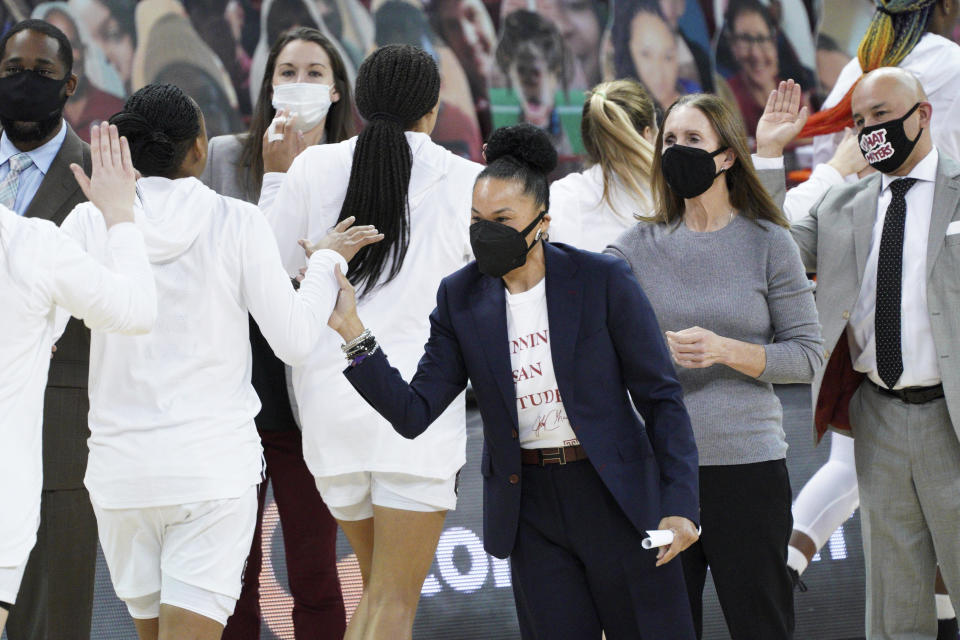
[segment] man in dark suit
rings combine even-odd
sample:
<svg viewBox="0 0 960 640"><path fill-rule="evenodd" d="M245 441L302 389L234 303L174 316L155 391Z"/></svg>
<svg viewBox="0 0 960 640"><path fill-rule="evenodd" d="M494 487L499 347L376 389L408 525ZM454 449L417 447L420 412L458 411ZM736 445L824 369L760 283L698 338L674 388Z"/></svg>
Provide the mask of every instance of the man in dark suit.
<svg viewBox="0 0 960 640"><path fill-rule="evenodd" d="M44 403L43 454L44 478L40 527L7 628L9 640L88 639L90 634L96 554L96 523L83 481L87 456L87 377L90 333L77 319L71 319L52 359ZM90 150L62 118L63 106L76 89L78 77L72 73L72 50L65 35L47 22L30 20L15 24L0 43L0 186L0 201L21 215L48 219L59 225L75 206L86 199L68 167L74 162L90 173Z"/></svg>

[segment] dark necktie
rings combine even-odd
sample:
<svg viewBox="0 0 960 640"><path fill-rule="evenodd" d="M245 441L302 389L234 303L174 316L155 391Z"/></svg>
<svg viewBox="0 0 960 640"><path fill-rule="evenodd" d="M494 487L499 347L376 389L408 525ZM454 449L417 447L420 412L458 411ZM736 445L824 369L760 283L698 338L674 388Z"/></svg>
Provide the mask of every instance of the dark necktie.
<svg viewBox="0 0 960 640"><path fill-rule="evenodd" d="M881 236L877 270L875 321L875 337L877 370L880 378L888 388L893 389L903 371L901 340L901 313L902 265L906 210L905 194L917 180L912 178L901 178L890 183L892 198L887 208Z"/></svg>

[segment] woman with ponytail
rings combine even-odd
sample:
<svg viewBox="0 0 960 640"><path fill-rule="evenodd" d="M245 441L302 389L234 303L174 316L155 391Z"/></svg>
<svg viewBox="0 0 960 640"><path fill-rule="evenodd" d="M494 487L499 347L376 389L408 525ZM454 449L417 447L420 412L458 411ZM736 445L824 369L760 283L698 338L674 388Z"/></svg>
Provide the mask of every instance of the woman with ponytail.
<svg viewBox="0 0 960 640"><path fill-rule="evenodd" d="M416 443L442 428L441 415L471 381L484 425L484 450L480 464L484 487L484 547L492 556L509 559L521 638L532 639L623 640L691 640L695 637L678 554L698 538L697 455L689 420L666 346L647 298L623 260L545 241L551 224L548 174L556 167L557 155L548 134L528 123L495 130L484 152L488 163L472 188L470 242L477 260L439 282L428 339L418 366L401 372L376 318L358 307L354 286L340 274L341 293L329 323L346 344L348 383L404 437ZM646 530L661 529L665 539L645 548Z"/></svg>
<svg viewBox="0 0 960 640"><path fill-rule="evenodd" d="M91 334L89 456L85 480L97 520L100 540L117 595L125 601L141 640L168 638L218 639L241 591L241 576L257 520L257 486L262 480L262 450L254 422L261 405L252 386L248 315L252 315L275 352L289 364L303 360L317 341L335 299L334 264L346 265L359 247L379 239L373 228L348 228L348 219L315 246L311 246L310 270L297 293L290 285L266 222L256 206L217 194L197 180L206 163L207 141L202 114L195 102L174 85L148 85L134 93L110 122L129 140L133 166L143 176L136 183L135 222L144 239L157 291L157 320L151 334L133 337ZM100 256L108 234L93 205L82 204L69 215L61 227L89 251Z"/></svg>
<svg viewBox="0 0 960 640"><path fill-rule="evenodd" d="M843 137L844 129L853 126L851 99L854 87L864 73L886 66L895 66L908 70L917 77L933 107L931 131L935 145L954 159L960 158L960 99L956 90L960 83L960 46L949 38L960 11L960 0L875 0L876 11L860 44L857 56L845 66L819 112L810 117L798 137L804 138L814 136L814 165L829 162Z"/></svg>
<svg viewBox="0 0 960 640"><path fill-rule="evenodd" d="M274 231L288 274L295 275L305 264L298 239L315 239L340 220L355 217L360 223L374 225L385 234L385 241L362 250L349 264L349 278L361 292L359 303L395 363L407 376L413 372L430 328L428 317L440 279L466 263L471 186L482 167L458 157L429 139L437 117L440 79L434 58L420 48L406 45L388 45L373 52L360 67L355 88L356 106L367 124L359 136L337 144L312 146L299 155L285 174L266 173L260 203ZM347 630L346 638L410 638L422 584L434 555L447 510L456 506L456 475L465 462L465 400L461 394L427 437L414 442L401 438L344 381L336 333L327 330L309 358L292 371L303 434L304 457L324 500L357 553L365 592Z"/></svg>
<svg viewBox="0 0 960 640"><path fill-rule="evenodd" d="M589 168L584 172L571 174L551 184L552 217L551 240L573 245L586 250L601 251L641 217L648 216L654 208L650 192L651 172L657 128L654 103L647 91L636 81L625 79L599 84L587 93L582 114L581 127L582 139L587 153Z"/></svg>

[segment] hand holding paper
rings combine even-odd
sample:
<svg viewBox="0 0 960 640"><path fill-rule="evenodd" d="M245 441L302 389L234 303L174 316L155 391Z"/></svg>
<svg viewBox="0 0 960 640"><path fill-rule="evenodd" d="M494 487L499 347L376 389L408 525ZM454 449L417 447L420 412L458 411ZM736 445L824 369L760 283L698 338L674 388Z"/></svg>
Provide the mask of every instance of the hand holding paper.
<svg viewBox="0 0 960 640"><path fill-rule="evenodd" d="M659 547L656 566L663 566L699 539L699 532L691 521L681 516L670 516L663 518L660 522L657 530L647 531L648 537L641 543L645 549Z"/></svg>

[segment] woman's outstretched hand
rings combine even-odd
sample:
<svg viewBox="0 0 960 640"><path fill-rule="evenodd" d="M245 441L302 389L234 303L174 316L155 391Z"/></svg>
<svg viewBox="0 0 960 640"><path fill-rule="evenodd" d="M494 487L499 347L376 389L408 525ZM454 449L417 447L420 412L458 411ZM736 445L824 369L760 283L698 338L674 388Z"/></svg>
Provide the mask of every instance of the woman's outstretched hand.
<svg viewBox="0 0 960 640"><path fill-rule="evenodd" d="M326 235L314 244L305 239L298 240L298 244L304 248L308 258L316 251L324 249L332 250L341 254L348 263L362 247L381 241L384 237L373 225L352 226L355 220L355 216L350 216L340 222Z"/></svg>
<svg viewBox="0 0 960 640"><path fill-rule="evenodd" d="M757 155L763 157L780 157L786 145L798 135L806 123L809 113L807 106L801 108L802 92L800 85L791 80L780 82L778 88L770 92L763 114L758 122L756 133Z"/></svg>
<svg viewBox="0 0 960 640"><path fill-rule="evenodd" d="M357 313L355 289L340 269L339 265L335 265L335 273L340 289L336 303L328 321L328 326L339 333L346 343L363 333L364 328Z"/></svg>

